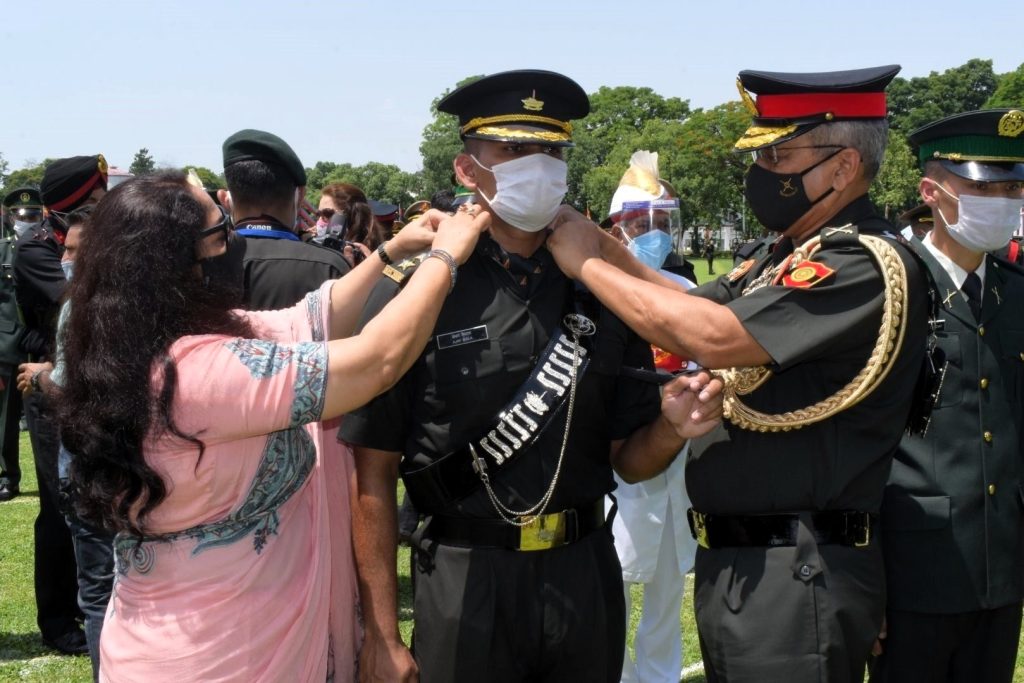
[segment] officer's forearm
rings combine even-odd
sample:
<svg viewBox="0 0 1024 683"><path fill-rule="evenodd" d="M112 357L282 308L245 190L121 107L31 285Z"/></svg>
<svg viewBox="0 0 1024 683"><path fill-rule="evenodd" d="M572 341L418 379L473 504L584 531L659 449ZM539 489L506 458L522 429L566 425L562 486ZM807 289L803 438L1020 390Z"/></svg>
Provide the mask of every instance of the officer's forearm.
<svg viewBox="0 0 1024 683"><path fill-rule="evenodd" d="M626 483L634 483L652 478L667 469L687 441L678 435L675 429L664 416L660 415L655 420L635 432L625 441L617 442L612 445L611 461L613 468Z"/></svg>
<svg viewBox="0 0 1024 683"><path fill-rule="evenodd" d="M581 266L580 279L599 300L644 339L668 351L693 360L707 368L764 365L772 361L770 356L748 333L730 309L708 300L673 290L633 277L603 260L591 257Z"/></svg>
<svg viewBox="0 0 1024 683"><path fill-rule="evenodd" d="M397 619L397 507L396 494L398 453L355 447L354 454L356 465L351 486L353 543L363 612L367 636L388 639L399 638Z"/></svg>

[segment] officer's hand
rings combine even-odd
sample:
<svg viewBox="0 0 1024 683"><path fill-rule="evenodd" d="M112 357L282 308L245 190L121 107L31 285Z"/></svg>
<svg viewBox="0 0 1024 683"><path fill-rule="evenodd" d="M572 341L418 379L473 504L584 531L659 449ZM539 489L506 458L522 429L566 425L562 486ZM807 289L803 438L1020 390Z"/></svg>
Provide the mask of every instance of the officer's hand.
<svg viewBox="0 0 1024 683"><path fill-rule="evenodd" d="M406 259L429 249L433 242L437 228L441 221L449 217L449 215L436 209L431 209L404 226L392 239L388 241L386 249L389 257L395 261Z"/></svg>
<svg viewBox="0 0 1024 683"><path fill-rule="evenodd" d="M570 207L562 206L550 227L552 232L547 240L547 248L553 255L559 267L567 277L578 279L584 262L591 258L602 258L601 249L602 236L607 237L600 228Z"/></svg>
<svg viewBox="0 0 1024 683"><path fill-rule="evenodd" d="M882 654L884 650L883 646L883 642L887 637L887 620L883 615L883 620L880 631L872 647L872 655L877 657Z"/></svg>
<svg viewBox="0 0 1024 683"><path fill-rule="evenodd" d="M458 264L464 263L469 257L475 246L480 234L490 226L491 220L491 214L484 210L477 204L463 204L454 215L443 214L444 218L437 224L437 233L433 242L433 248L449 252L455 259Z"/></svg>
<svg viewBox="0 0 1024 683"><path fill-rule="evenodd" d="M38 372L49 368L51 364L45 363L21 363L18 368L19 371L16 380L16 385L18 389L24 393L29 393L32 391L31 380L32 376Z"/></svg>
<svg viewBox="0 0 1024 683"><path fill-rule="evenodd" d="M720 421L722 413L722 381L702 370L694 376L682 375L663 387L662 400L662 414L674 428L678 436L687 439L698 437L710 432Z"/></svg>
<svg viewBox="0 0 1024 683"><path fill-rule="evenodd" d="M359 683L391 683L396 681L402 683L417 683L419 679L418 674L418 667L409 649L398 639L385 639L379 636L373 636L368 630L359 655Z"/></svg>

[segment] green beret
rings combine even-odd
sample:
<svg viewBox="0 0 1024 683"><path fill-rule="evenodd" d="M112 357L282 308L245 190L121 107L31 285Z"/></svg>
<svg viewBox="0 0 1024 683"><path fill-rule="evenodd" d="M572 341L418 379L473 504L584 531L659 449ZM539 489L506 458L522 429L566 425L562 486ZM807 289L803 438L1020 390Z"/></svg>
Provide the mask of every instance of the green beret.
<svg viewBox="0 0 1024 683"><path fill-rule="evenodd" d="M223 164L225 168L233 164L244 161L260 161L282 167L294 181L297 187L305 186L307 181L305 170L294 150L283 140L272 133L251 129L244 129L230 136L223 144Z"/></svg>

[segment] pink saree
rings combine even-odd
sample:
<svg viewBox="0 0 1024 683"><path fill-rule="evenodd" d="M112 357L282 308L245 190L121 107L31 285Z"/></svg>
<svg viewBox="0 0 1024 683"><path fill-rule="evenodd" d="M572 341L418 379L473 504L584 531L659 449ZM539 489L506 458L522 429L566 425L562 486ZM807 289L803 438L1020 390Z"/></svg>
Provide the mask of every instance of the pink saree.
<svg viewBox="0 0 1024 683"><path fill-rule="evenodd" d="M281 311L248 313L260 339L253 340L207 335L182 338L171 346L179 377L173 412L180 430L198 435L207 446L201 460L194 445L168 436L148 443L145 459L168 482L168 496L150 516L148 535L143 541L121 536L115 540L116 579L101 639L101 680L111 682L352 681L361 634L357 619L357 586L351 547L348 484L352 454L335 440L340 419L320 423L327 378L327 349L323 339L328 325L330 282L292 308Z"/></svg>

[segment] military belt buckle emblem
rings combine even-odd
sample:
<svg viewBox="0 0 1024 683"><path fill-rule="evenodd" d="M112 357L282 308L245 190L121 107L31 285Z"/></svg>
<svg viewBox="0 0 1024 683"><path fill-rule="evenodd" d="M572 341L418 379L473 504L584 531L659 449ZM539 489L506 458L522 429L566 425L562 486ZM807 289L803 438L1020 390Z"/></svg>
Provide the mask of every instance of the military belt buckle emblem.
<svg viewBox="0 0 1024 683"><path fill-rule="evenodd" d="M564 544L566 531L565 514L561 512L530 517L528 522L520 528L520 534L519 551L527 551L546 550Z"/></svg>

